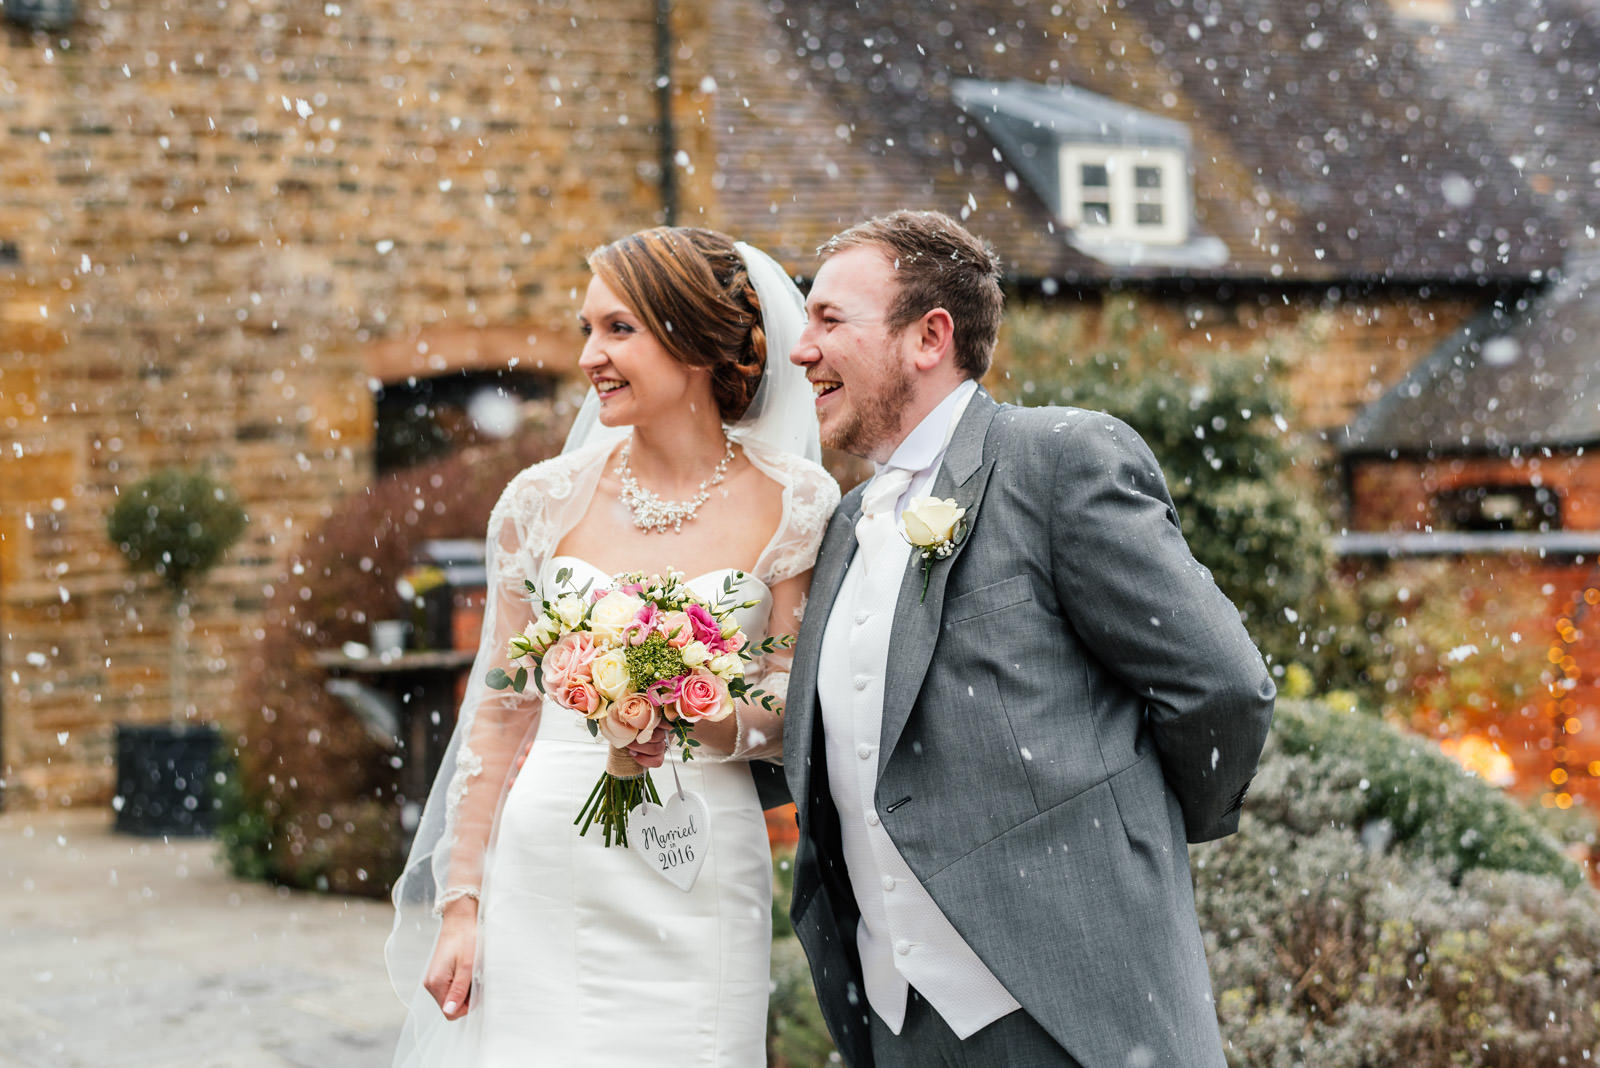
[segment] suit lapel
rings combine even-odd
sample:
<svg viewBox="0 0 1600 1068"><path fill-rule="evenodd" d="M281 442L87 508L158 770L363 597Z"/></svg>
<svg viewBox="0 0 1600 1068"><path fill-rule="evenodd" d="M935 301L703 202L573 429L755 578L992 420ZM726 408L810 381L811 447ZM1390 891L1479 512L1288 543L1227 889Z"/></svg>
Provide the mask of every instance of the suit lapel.
<svg viewBox="0 0 1600 1068"><path fill-rule="evenodd" d="M854 524L859 517L862 491L860 487L845 496L831 518L820 545L807 598L806 625L802 626L797 642L794 659L796 674L790 692L792 699L785 715L785 732L792 736L794 750L806 764L802 767L821 767L809 761L820 715L820 704L817 697L817 679L823 634L855 548ZM803 810L810 798L797 793L793 800Z"/></svg>
<svg viewBox="0 0 1600 1068"><path fill-rule="evenodd" d="M937 642L948 575L977 528L979 509L993 463L984 463L984 443L998 406L981 387L972 397L952 437L933 488L932 497L953 498L965 510L966 534L949 557L931 562L925 597L923 591L923 562L919 553L913 550L899 592L891 633L890 654L886 668L883 715L880 737L879 775L899 740L925 676Z"/></svg>

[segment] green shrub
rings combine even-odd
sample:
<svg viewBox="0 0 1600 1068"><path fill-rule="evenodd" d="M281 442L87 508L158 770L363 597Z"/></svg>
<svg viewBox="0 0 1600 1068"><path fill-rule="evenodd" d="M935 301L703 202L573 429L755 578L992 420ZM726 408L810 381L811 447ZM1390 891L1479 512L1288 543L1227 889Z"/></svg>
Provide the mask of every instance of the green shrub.
<svg viewBox="0 0 1600 1068"><path fill-rule="evenodd" d="M1456 882L1471 869L1482 868L1552 876L1573 887L1582 882L1582 874L1532 815L1501 792L1461 768L1430 741L1358 712L1341 711L1324 704L1280 701L1270 743L1277 752L1269 773L1307 780L1292 792L1280 790L1263 797L1252 796L1251 811L1309 835L1326 825L1392 837L1395 843L1439 866Z"/></svg>
<svg viewBox="0 0 1600 1068"><path fill-rule="evenodd" d="M767 1035L767 1055L770 1068L813 1068L839 1061L822 1016L807 959L793 931L788 914L793 882L792 850L779 850L774 858L773 933L771 974L772 988L769 1004Z"/></svg>
<svg viewBox="0 0 1600 1068"><path fill-rule="evenodd" d="M216 835L224 861L236 877L253 880L267 880L271 873L271 849L272 825L260 800L246 798L236 764L231 759L215 779L215 799L218 807Z"/></svg>
<svg viewBox="0 0 1600 1068"><path fill-rule="evenodd" d="M1010 312L997 366L1005 369L994 389L998 398L1028 405L1059 404L1105 411L1127 422L1146 440L1161 465L1191 549L1238 608L1247 628L1280 679L1288 665L1305 664L1324 688L1352 686L1362 680L1370 642L1355 624L1356 608L1352 594L1334 581L1325 508L1317 499L1318 476L1309 452L1292 431L1279 362L1262 356L1215 353L1178 354L1157 329L1136 323L1132 312L1113 318L1108 337L1099 345L1085 343L1079 322L1059 314L1027 307Z"/></svg>

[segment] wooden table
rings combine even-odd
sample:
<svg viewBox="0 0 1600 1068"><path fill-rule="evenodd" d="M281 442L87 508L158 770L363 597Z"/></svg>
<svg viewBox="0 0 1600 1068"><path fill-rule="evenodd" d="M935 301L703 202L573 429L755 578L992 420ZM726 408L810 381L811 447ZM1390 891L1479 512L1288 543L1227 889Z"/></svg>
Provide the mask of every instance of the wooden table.
<svg viewBox="0 0 1600 1068"><path fill-rule="evenodd" d="M455 725L458 681L471 665L476 653L462 650L411 651L389 656L350 657L340 650L318 650L314 657L317 665L330 673L354 678L393 698L399 711L401 728L399 742L402 760L401 791L403 801L423 805Z"/></svg>

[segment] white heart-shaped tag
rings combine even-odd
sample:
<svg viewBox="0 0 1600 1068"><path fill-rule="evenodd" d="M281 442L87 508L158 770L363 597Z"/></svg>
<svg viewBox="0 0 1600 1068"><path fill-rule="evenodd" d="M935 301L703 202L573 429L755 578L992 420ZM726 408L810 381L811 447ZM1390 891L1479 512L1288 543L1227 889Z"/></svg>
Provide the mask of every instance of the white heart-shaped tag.
<svg viewBox="0 0 1600 1068"><path fill-rule="evenodd" d="M670 794L662 806L644 802L629 813L628 841L631 847L645 862L647 866L685 893L692 888L710 845L708 808L699 794L683 791Z"/></svg>

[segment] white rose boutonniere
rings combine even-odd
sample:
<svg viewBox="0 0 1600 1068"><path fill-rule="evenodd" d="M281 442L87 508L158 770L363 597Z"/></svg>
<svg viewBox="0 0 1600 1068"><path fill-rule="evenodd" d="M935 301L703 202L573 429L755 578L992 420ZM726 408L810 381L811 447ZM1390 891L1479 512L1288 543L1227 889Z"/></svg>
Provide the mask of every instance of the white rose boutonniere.
<svg viewBox="0 0 1600 1068"><path fill-rule="evenodd" d="M917 497L910 501L901 516L908 541L922 558L924 581L921 601L925 600L933 560L947 558L966 534L965 508L958 506L955 500L930 497Z"/></svg>

